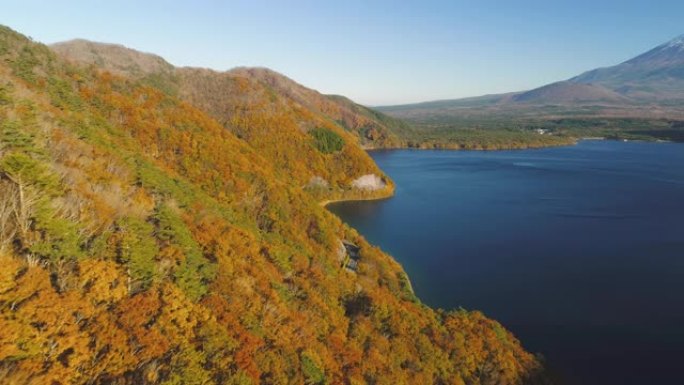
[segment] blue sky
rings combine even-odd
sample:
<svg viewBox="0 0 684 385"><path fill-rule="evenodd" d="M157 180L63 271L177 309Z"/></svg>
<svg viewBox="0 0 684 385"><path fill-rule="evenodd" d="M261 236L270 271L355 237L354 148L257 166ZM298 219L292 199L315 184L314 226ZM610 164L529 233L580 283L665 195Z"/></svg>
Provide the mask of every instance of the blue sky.
<svg viewBox="0 0 684 385"><path fill-rule="evenodd" d="M394 104L523 90L570 77L589 69L618 63L683 33L684 1L615 1L611 0L539 1L528 0L508 1L383 1L379 0L309 1L288 0L216 1L206 0L184 1L63 1L3 0L0 22L41 42L50 43L79 37L91 40L118 43L143 51L157 53L175 65L207 67L222 70L244 65L269 67L321 92L341 94L368 105Z"/></svg>

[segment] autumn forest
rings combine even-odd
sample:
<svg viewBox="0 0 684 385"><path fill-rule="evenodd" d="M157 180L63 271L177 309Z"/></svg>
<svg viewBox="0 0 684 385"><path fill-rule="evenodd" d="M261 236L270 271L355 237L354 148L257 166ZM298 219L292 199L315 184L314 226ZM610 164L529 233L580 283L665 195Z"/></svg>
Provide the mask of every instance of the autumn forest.
<svg viewBox="0 0 684 385"><path fill-rule="evenodd" d="M0 383L5 384L501 384L547 383L541 360L524 350L512 334L477 311L432 309L419 302L402 267L319 204L326 200L391 196L394 186L363 149L405 145L397 134L404 123L340 97L321 95L267 69L240 68L226 72L174 67L161 61L114 55L104 46L99 60L91 60L75 47L46 47L6 27L0 27L0 345ZM356 246L352 269L346 245Z"/></svg>

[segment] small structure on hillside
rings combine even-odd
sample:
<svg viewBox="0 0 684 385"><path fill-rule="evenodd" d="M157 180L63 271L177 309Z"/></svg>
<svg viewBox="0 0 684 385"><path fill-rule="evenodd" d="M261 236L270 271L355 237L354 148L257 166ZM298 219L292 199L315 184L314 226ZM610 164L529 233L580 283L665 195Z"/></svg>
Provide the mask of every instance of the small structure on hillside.
<svg viewBox="0 0 684 385"><path fill-rule="evenodd" d="M344 248L344 252L341 267L353 272L358 272L358 265L360 258L360 247L346 240L342 240L341 242Z"/></svg>

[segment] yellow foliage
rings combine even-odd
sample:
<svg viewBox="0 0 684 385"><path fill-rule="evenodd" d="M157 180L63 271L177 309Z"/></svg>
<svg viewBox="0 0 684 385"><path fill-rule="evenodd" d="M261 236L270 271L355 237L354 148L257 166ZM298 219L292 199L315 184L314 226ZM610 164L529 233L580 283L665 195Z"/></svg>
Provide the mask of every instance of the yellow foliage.
<svg viewBox="0 0 684 385"><path fill-rule="evenodd" d="M10 97L29 99L34 107L19 103L0 106L0 116L15 116L19 131L10 150L0 154L0 168L6 153L20 154L19 159L48 175L30 185L39 198L25 212L29 225L11 241L10 255L0 254L0 375L8 383L180 383L348 383L407 384L418 383L521 384L541 369L539 363L501 326L475 312L440 313L424 306L408 294L402 267L317 204L321 198L377 196L391 193L392 183L384 190L365 194L348 187L361 174L381 173L359 146L358 139L333 120L362 125L367 121L315 96L301 99L288 83L267 87L270 74L197 75L196 84L214 88L216 81L232 99L216 112L195 94L182 95L196 106L135 80L63 62L44 47L6 29L0 29L0 43L12 48L0 56L0 81L17 85ZM330 154L315 149L307 130L324 127L344 139L344 147ZM359 271L352 274L341 267L338 251L342 239L360 247ZM331 186L318 195L306 186L312 176L322 176ZM157 214L162 207L172 207L165 227ZM35 59L8 67L27 54ZM203 111L221 114L220 122ZM206 92L185 87L181 93Z"/></svg>

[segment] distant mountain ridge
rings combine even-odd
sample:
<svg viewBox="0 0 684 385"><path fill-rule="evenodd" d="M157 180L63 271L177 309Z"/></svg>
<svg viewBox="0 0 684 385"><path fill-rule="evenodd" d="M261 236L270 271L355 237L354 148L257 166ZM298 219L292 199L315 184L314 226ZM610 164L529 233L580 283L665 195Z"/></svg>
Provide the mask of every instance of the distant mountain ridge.
<svg viewBox="0 0 684 385"><path fill-rule="evenodd" d="M643 106L647 105L676 106L684 99L684 35L681 35L644 53L617 65L588 71L567 80L553 83L527 91L460 99L444 100L396 106L383 106L378 109L399 117L405 117L419 113L440 110L457 110L464 107L484 108L495 107L502 109L515 109L523 107L551 105L564 106Z"/></svg>
<svg viewBox="0 0 684 385"><path fill-rule="evenodd" d="M636 57L615 66L591 70L569 80L571 82L581 84L597 84L613 90L629 98L644 101L659 102L671 100L684 100L684 34L674 39Z"/></svg>
<svg viewBox="0 0 684 385"><path fill-rule="evenodd" d="M568 104L578 103L597 102L623 103L628 101L627 98L614 91L599 85L588 83L576 83L568 81L562 81L544 86L525 92L517 94L511 97L509 101L523 103L546 103L550 102Z"/></svg>

